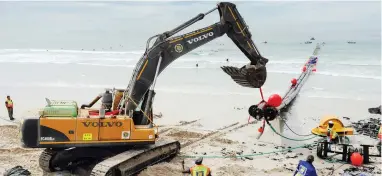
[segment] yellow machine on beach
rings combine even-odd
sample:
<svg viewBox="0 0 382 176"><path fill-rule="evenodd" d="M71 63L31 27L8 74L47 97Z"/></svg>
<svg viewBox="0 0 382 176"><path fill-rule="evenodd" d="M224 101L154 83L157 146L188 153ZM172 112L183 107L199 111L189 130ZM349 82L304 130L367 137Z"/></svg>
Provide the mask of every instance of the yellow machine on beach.
<svg viewBox="0 0 382 176"><path fill-rule="evenodd" d="M21 130L23 146L27 148L45 148L39 159L39 164L43 171L48 172L85 168L86 173L80 175L103 175L111 176L132 175L136 174L146 167L174 157L180 151L180 143L176 141L157 140L158 136L152 116L155 83L160 73L169 65L178 58L199 47L226 34L249 60L248 64L240 68L229 66L222 67L222 70L241 86L253 88L259 88L263 86L267 77L266 65L268 60L261 55L253 41L248 27L238 11L235 4L227 2L221 2L214 8L205 13L201 13L183 24L173 29L149 38L147 42L145 53L139 60L132 74L129 84L126 89L109 92L105 92L101 109L90 109L102 96L98 96L90 105L83 105L79 108L76 101L47 101L48 105L41 111L40 116L24 118ZM219 12L219 21L209 26L178 36L173 36L216 10Z"/></svg>
<svg viewBox="0 0 382 176"><path fill-rule="evenodd" d="M321 119L318 127L314 128L313 128L311 132L316 135L323 136L327 136L328 125L329 121L332 121L334 123L333 128L334 131L340 136L344 136L353 135L354 129L345 127L340 119L336 116L328 115L330 116L325 116L322 118Z"/></svg>

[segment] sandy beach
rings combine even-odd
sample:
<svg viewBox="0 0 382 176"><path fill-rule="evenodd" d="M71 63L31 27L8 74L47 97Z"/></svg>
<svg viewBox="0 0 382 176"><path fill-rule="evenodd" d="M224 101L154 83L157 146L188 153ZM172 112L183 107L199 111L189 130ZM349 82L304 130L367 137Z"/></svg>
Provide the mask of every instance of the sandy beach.
<svg viewBox="0 0 382 176"><path fill-rule="evenodd" d="M190 121L181 121L176 124L168 126L164 125L159 128L159 140L174 139L180 141L182 145L181 153L175 158L169 162L161 163L150 167L140 173L139 176L172 175L181 175L182 166L181 163L184 159L186 167L192 167L195 157L201 156L204 157L204 164L210 167L214 175L225 175L229 176L246 175L265 175L274 176L291 175L295 169L299 160L305 160L307 156L311 154L315 156L316 149L314 145L306 145L318 140L319 138L312 139L298 145L287 145L282 141L286 141L266 127L266 130L258 141L256 138L258 134L257 129L261 124L253 120L249 123L238 121L229 125L223 126L216 130L200 130L203 126L198 119ZM19 165L29 170L34 175L42 175L42 171L38 165L38 157L41 152L41 149L29 149L21 148L19 140L20 137L18 125L5 125L0 127L1 136L0 165L0 173L4 173L6 169ZM350 164L334 163L315 157L314 164L317 170L318 175L343 175L345 169L353 168ZM370 175L381 175L381 158L371 158L372 164L364 165L367 168L374 168ZM352 141L362 140L362 143L373 143L373 139L368 138L364 136L352 136ZM276 129L280 129L280 120L276 120L271 123ZM52 173L44 175L72 175L65 172L59 173ZM301 137L295 136L296 139L302 139ZM245 155L245 157L237 157L240 155ZM375 149L370 152L377 152ZM340 155L335 158L340 159Z"/></svg>

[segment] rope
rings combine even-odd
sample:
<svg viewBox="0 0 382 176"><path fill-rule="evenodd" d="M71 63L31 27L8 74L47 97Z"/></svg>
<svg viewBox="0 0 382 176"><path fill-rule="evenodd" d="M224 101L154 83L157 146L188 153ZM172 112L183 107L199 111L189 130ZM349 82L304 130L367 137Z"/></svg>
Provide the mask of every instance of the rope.
<svg viewBox="0 0 382 176"><path fill-rule="evenodd" d="M275 153L282 152L290 150L293 150L301 148L305 148L311 144L306 144L304 145L298 146L290 148L278 150L276 150L268 152L261 152L257 154L253 154L235 155L230 155L226 156L220 155L180 155L180 157L187 158L196 158L200 157L207 158L238 158L249 157L260 156ZM312 143L312 144L316 144L317 143Z"/></svg>
<svg viewBox="0 0 382 176"><path fill-rule="evenodd" d="M261 86L259 89L262 100L263 102L264 100L264 98Z"/></svg>
<svg viewBox="0 0 382 176"><path fill-rule="evenodd" d="M143 113L144 117L146 117L153 125L153 126L157 128L157 132L159 132L158 127L148 116L140 107L140 111ZM137 108L138 106L138 105L130 96L126 94L126 95L128 98L129 99L134 103Z"/></svg>
<svg viewBox="0 0 382 176"><path fill-rule="evenodd" d="M310 138L304 139L294 139L284 136L276 131L273 127L269 122L270 121L266 121L267 123L274 132L280 136L286 139L296 141L304 141L309 140L315 138L320 136L316 136L316 135Z"/></svg>
<svg viewBox="0 0 382 176"><path fill-rule="evenodd" d="M289 130L293 133L299 136L311 136L315 134L313 134L304 135L298 134L291 129L284 120L284 123Z"/></svg>

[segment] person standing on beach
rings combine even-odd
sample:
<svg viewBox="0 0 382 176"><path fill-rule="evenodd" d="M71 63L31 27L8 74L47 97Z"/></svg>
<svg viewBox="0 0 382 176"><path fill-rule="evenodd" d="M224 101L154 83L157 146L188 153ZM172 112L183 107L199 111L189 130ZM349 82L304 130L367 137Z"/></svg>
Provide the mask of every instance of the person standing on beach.
<svg viewBox="0 0 382 176"><path fill-rule="evenodd" d="M8 113L10 120L14 120L13 115L13 102L8 94L6 101L5 102L6 107L8 111Z"/></svg>
<svg viewBox="0 0 382 176"><path fill-rule="evenodd" d="M316 170L312 163L313 163L314 159L315 158L311 155L310 154L307 158L307 160L305 161L300 160L300 161L295 172L294 172L293 176L317 176Z"/></svg>

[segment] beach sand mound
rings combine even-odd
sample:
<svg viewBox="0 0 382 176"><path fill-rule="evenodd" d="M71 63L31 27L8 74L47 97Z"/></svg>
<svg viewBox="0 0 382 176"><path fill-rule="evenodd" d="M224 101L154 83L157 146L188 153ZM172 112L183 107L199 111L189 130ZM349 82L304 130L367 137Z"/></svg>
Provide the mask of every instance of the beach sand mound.
<svg viewBox="0 0 382 176"><path fill-rule="evenodd" d="M38 159L42 149L27 149L21 147L20 138L20 130L18 126L12 125L7 125L5 126L0 126L0 134L2 134L0 137L0 165L1 165L0 169L0 173L3 174L7 170L19 165L30 171L34 175L42 175L42 171L38 165Z"/></svg>
<svg viewBox="0 0 382 176"><path fill-rule="evenodd" d="M170 133L167 135L166 136L178 138L199 138L203 136L203 134L194 132L186 131L181 131L175 130L175 131Z"/></svg>
<svg viewBox="0 0 382 176"><path fill-rule="evenodd" d="M176 165L172 163L162 163L149 167L145 170L140 173L139 176L149 176L160 175L177 176L181 175L182 170L181 165L181 164Z"/></svg>

